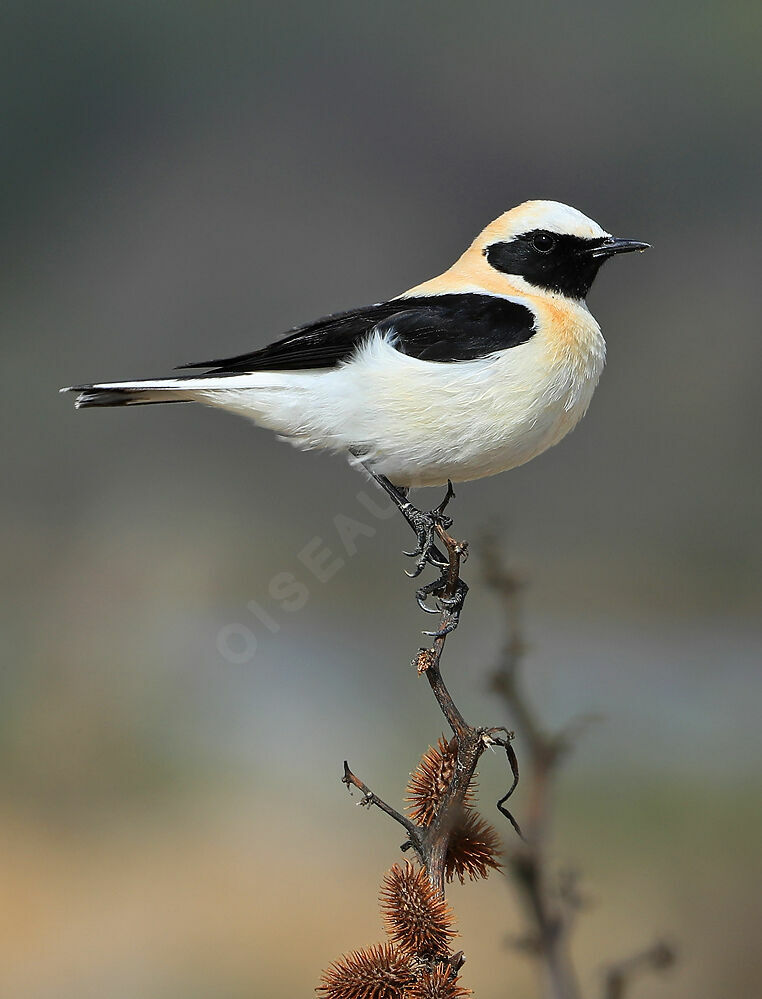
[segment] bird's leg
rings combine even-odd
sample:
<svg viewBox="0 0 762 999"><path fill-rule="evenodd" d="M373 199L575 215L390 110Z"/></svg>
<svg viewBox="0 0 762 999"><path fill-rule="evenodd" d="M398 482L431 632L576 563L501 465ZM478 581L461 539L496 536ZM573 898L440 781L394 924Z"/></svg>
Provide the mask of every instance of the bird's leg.
<svg viewBox="0 0 762 999"><path fill-rule="evenodd" d="M385 476L374 473L371 469L366 469L398 508L416 535L418 544L414 552L403 552L410 557L417 558L416 567L407 574L412 578L418 577L428 563L443 570L448 566L449 560L435 544L437 524L446 530L452 525L452 519L443 512L455 494L449 479L447 492L442 502L435 508L429 511L421 511L409 501L406 488L396 486Z"/></svg>
<svg viewBox="0 0 762 999"><path fill-rule="evenodd" d="M418 605L425 613L436 614L440 611L426 603L427 596L436 596L442 607L448 611L448 621L443 632L424 632L436 638L455 630L468 588L464 581L458 578L453 595L446 595L449 584L449 560L436 545L437 525L446 531L452 526L452 519L444 512L455 494L450 480L444 499L437 507L429 511L422 511L412 505L408 499L406 488L396 486L385 476L377 474L366 466L367 471L392 500L416 534L418 544L415 552L404 552L411 557L417 557L416 567L408 576L417 577L428 563L442 571L440 577L418 589L415 594Z"/></svg>

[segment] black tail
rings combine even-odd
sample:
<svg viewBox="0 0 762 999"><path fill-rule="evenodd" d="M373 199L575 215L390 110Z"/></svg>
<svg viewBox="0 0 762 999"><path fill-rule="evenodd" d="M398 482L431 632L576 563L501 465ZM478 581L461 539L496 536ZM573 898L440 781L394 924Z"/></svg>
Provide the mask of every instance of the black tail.
<svg viewBox="0 0 762 999"><path fill-rule="evenodd" d="M61 390L78 393L75 403L76 409L95 407L111 407L133 405L143 405L190 401L185 399L171 398L171 393L167 389L100 387L96 385L81 385Z"/></svg>

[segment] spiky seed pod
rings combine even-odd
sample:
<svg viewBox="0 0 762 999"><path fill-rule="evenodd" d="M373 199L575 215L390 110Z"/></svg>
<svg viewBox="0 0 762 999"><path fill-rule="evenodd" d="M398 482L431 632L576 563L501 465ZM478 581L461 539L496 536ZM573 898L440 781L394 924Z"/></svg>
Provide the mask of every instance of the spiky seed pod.
<svg viewBox="0 0 762 999"><path fill-rule="evenodd" d="M445 869L446 881L451 882L457 876L462 884L467 876L471 881L487 877L490 869L499 870L502 866L498 858L501 852L499 836L494 828L471 809L465 809L461 819L453 831L448 848Z"/></svg>
<svg viewBox="0 0 762 999"><path fill-rule="evenodd" d="M399 999L416 981L408 959L391 944L384 943L347 954L330 965L322 974L322 983L315 991L324 995L326 999Z"/></svg>
<svg viewBox="0 0 762 999"><path fill-rule="evenodd" d="M454 915L442 896L430 883L424 871L407 861L403 867L395 864L384 877L379 898L382 915L388 932L393 942L405 953L421 957L448 956L450 940L456 935L453 925Z"/></svg>
<svg viewBox="0 0 762 999"><path fill-rule="evenodd" d="M449 966L440 966L430 972L424 972L415 983L405 994L405 999L465 999L473 994L471 990L459 986L457 974Z"/></svg>
<svg viewBox="0 0 762 999"><path fill-rule="evenodd" d="M455 738L449 742L443 734L435 747L430 747L424 754L409 780L406 797L408 814L414 821L423 826L427 826L431 823L444 796L449 787L455 772L457 745ZM471 800L475 784L472 780L467 797L467 805Z"/></svg>

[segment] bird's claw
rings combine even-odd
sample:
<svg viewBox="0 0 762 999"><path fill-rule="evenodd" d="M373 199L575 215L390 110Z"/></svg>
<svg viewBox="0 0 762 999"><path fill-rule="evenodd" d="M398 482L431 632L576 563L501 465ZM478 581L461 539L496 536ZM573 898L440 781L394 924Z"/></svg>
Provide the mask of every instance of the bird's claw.
<svg viewBox="0 0 762 999"><path fill-rule="evenodd" d="M449 566L449 561L436 559L432 555L429 559L429 564L432 566L441 570L447 569Z"/></svg>
<svg viewBox="0 0 762 999"><path fill-rule="evenodd" d="M455 630L459 622L459 618L468 590L467 584L461 579L457 580L455 593L449 597L444 595L449 581L445 573L440 578L420 588L416 593L416 599L419 607L424 611L432 614L447 611L448 621L436 632L426 631L422 633L430 637L441 638ZM432 608L426 602L427 596L434 596L439 604L439 608Z"/></svg>
<svg viewBox="0 0 762 999"><path fill-rule="evenodd" d="M429 614L442 614L444 623L438 631L424 632L429 637L443 637L457 628L459 616L468 588L460 579L456 577L454 593L450 593L451 577L450 570L451 562L437 546L438 539L446 540L449 554L452 540L441 536L452 527L453 519L444 512L455 495L452 482L448 480L446 493L439 505L428 511L422 511L413 506L407 498L407 491L395 487L383 476L374 476L391 497L416 535L417 545L413 551L404 551L405 556L416 559L415 567L405 574L412 579L418 577L429 564L440 572L439 578L419 588L416 592L416 602L421 610ZM452 553L462 559L466 557L467 548L464 542L452 549ZM431 607L426 602L429 596L436 597L437 607Z"/></svg>
<svg viewBox="0 0 762 999"><path fill-rule="evenodd" d="M407 575L412 578L418 577L428 564L438 568L443 568L447 563L442 564L441 560L436 557L436 526L441 523L436 511L418 512L415 518L417 522L415 526L417 535L418 547L412 552L405 551L404 554L408 557L417 559L415 566L411 571L407 571Z"/></svg>
<svg viewBox="0 0 762 999"><path fill-rule="evenodd" d="M440 613L439 608L435 607L430 607L426 602L427 597L434 593L435 588L439 587L440 579L423 587L416 591L416 601L420 609L426 613L431 614L436 614Z"/></svg>
<svg viewBox="0 0 762 999"><path fill-rule="evenodd" d="M436 568L443 569L448 567L449 562L447 561L437 559L431 551L427 555L427 564L428 564ZM423 554L420 547L413 551L403 551L403 555L410 558L416 558Z"/></svg>
<svg viewBox="0 0 762 999"><path fill-rule="evenodd" d="M418 577L427 565L440 569L445 569L449 563L441 559L436 549L437 527L446 531L451 527L453 522L452 518L444 513L445 509L455 494L450 480L448 480L448 487L445 496L439 505L430 511L420 511L408 506L408 519L416 532L417 546L412 552L402 552L405 556L417 559L415 567L406 573L411 578Z"/></svg>
<svg viewBox="0 0 762 999"><path fill-rule="evenodd" d="M458 625L457 619L452 619L445 624L442 628L437 631L423 631L422 634L435 639L439 638L443 638L456 629Z"/></svg>
<svg viewBox="0 0 762 999"><path fill-rule="evenodd" d="M442 607L448 610L452 610L461 607L463 602L463 597L456 595L451 597L440 597L439 600Z"/></svg>

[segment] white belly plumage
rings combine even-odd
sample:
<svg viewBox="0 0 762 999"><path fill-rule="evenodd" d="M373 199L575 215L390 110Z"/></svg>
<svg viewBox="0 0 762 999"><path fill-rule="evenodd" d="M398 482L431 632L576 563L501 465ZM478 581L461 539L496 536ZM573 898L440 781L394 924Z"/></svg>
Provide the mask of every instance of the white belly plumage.
<svg viewBox="0 0 762 999"><path fill-rule="evenodd" d="M471 362L433 363L407 356L379 337L371 338L351 361L329 370L266 372L228 376L184 395L246 416L303 448L324 448L356 454L375 471L400 486L430 486L479 478L521 465L559 441L579 421L588 406L604 362L605 345L597 324L585 308L576 326L550 338L541 327L526 343Z"/></svg>

